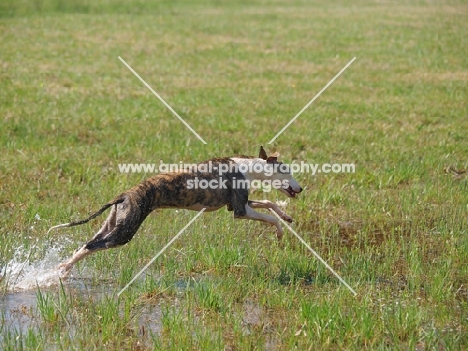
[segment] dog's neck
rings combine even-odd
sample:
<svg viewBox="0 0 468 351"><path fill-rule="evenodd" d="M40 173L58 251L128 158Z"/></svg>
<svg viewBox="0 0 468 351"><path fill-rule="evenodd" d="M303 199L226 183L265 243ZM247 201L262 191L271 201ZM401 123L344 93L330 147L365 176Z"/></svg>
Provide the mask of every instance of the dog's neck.
<svg viewBox="0 0 468 351"><path fill-rule="evenodd" d="M260 158L253 158L235 157L230 158L239 166L244 165L242 166L248 170L245 172L241 172L245 178L250 181L257 180L264 180L269 178L265 173L267 167L272 167L272 165L267 163L267 161ZM264 171L258 172L254 171L256 166Z"/></svg>

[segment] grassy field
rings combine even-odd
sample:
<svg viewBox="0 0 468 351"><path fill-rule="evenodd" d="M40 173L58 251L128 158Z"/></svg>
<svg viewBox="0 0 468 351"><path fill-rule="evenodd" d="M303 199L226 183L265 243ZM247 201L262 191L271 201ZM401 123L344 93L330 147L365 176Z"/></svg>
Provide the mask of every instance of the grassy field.
<svg viewBox="0 0 468 351"><path fill-rule="evenodd" d="M278 244L272 227L249 221L235 221L227 210L204 214L119 298L116 293L197 213L186 211L161 211L146 220L136 237L126 246L89 257L74 268L74 276L87 281L88 289L73 289L70 282L51 289L37 289L36 308L19 310L33 321L21 329L8 324L7 311L0 311L0 350L380 350L459 350L468 348L468 107L467 1L356 1L256 0L150 1L4 0L0 7L0 269L12 260L17 247L34 248L31 260L41 260L49 247L63 245L62 258L68 257L100 227L103 217L86 225L45 234L50 226L86 217L119 193L151 175L119 173L119 163L197 162L214 157L240 154L255 155L262 144L270 152L279 151L284 162L355 163L355 174L296 174L305 191L286 205L286 212L295 219L293 227L358 292L355 298L286 229L283 244ZM117 58L126 60L207 142L204 146ZM267 143L354 56L358 59L271 145ZM254 192L251 199L285 200L283 194ZM0 280L0 300L12 295L5 279Z"/></svg>

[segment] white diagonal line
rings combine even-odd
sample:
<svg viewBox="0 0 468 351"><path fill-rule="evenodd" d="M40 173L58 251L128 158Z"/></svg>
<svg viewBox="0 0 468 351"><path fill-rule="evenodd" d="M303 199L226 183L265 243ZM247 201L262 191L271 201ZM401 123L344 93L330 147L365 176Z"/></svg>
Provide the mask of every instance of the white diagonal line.
<svg viewBox="0 0 468 351"><path fill-rule="evenodd" d="M355 56L330 82L306 105L304 107L295 117L291 119L287 125L281 129L281 131L277 133L275 137L269 142L267 143L269 144L273 143L275 139L285 131L302 113L322 94L322 92L324 91L348 68L356 58Z"/></svg>
<svg viewBox="0 0 468 351"><path fill-rule="evenodd" d="M208 144L203 140L205 139L201 138L199 134L195 132L193 128L181 117L178 115L176 111L172 109L172 107L168 104L166 102L161 96L152 89L150 85L145 82L138 74L137 72L132 69L130 65L128 65L119 55L118 57L120 61L142 82L163 104L185 125L197 138L205 144Z"/></svg>
<svg viewBox="0 0 468 351"><path fill-rule="evenodd" d="M204 208L199 212L198 212L196 216L182 229L180 230L178 234L173 237L153 258L152 260L148 262L140 272L136 275L134 277L118 294L119 297L137 278L155 261L172 243L190 226L203 212L204 212L206 208Z"/></svg>
<svg viewBox="0 0 468 351"><path fill-rule="evenodd" d="M313 250L292 228L275 212L271 209L269 210L289 229L301 242L305 247L311 251L318 260L326 266L326 268L330 270L340 281L342 283L356 296L357 294L338 274L330 267L326 261L322 259L318 253Z"/></svg>

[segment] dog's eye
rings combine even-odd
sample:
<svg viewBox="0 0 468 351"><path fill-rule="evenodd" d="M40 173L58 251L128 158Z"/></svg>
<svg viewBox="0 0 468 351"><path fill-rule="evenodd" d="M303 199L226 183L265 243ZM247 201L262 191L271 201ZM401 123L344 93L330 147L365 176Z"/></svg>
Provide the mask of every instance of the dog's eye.
<svg viewBox="0 0 468 351"><path fill-rule="evenodd" d="M290 169L289 165L281 163L279 167L280 172L285 174L289 174L290 173Z"/></svg>

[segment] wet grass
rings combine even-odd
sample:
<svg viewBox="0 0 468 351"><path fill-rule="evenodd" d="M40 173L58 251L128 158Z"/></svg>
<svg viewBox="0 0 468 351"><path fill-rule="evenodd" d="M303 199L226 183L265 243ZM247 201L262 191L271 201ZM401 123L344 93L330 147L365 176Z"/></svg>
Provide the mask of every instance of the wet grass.
<svg viewBox="0 0 468 351"><path fill-rule="evenodd" d="M41 260L49 246L62 245L65 259L100 227L100 220L78 227L45 234L49 226L85 217L120 192L147 178L147 174L119 174L118 163L196 162L218 156L257 153L261 143L269 151L279 150L285 162L356 163L355 174L298 174L297 178L305 190L296 200L287 202L286 211L295 219L294 228L359 294L355 298L290 234L278 245L273 229L254 222L234 221L226 210L204 214L119 298L116 293L196 214L191 211L165 211L149 216L132 242L122 248L91 256L75 267L74 275L86 277L92 287L103 287L103 292L89 294L66 285L38 290L34 308L20 306L0 314L0 348L5 350L28 349L236 350L343 349L359 350L410 349L459 350L468 346L468 238L466 221L468 198L468 108L468 69L466 29L468 6L462 1L341 2L271 1L130 1L24 1L4 1L0 6L0 153L0 269L10 262L19 246L35 260ZM203 146L122 64L116 57L121 56L208 142ZM271 145L266 144L354 55L358 60ZM281 194L255 192L251 197L284 200ZM31 320L25 325L9 322L21 314ZM7 297L6 279L0 278L0 291Z"/></svg>

